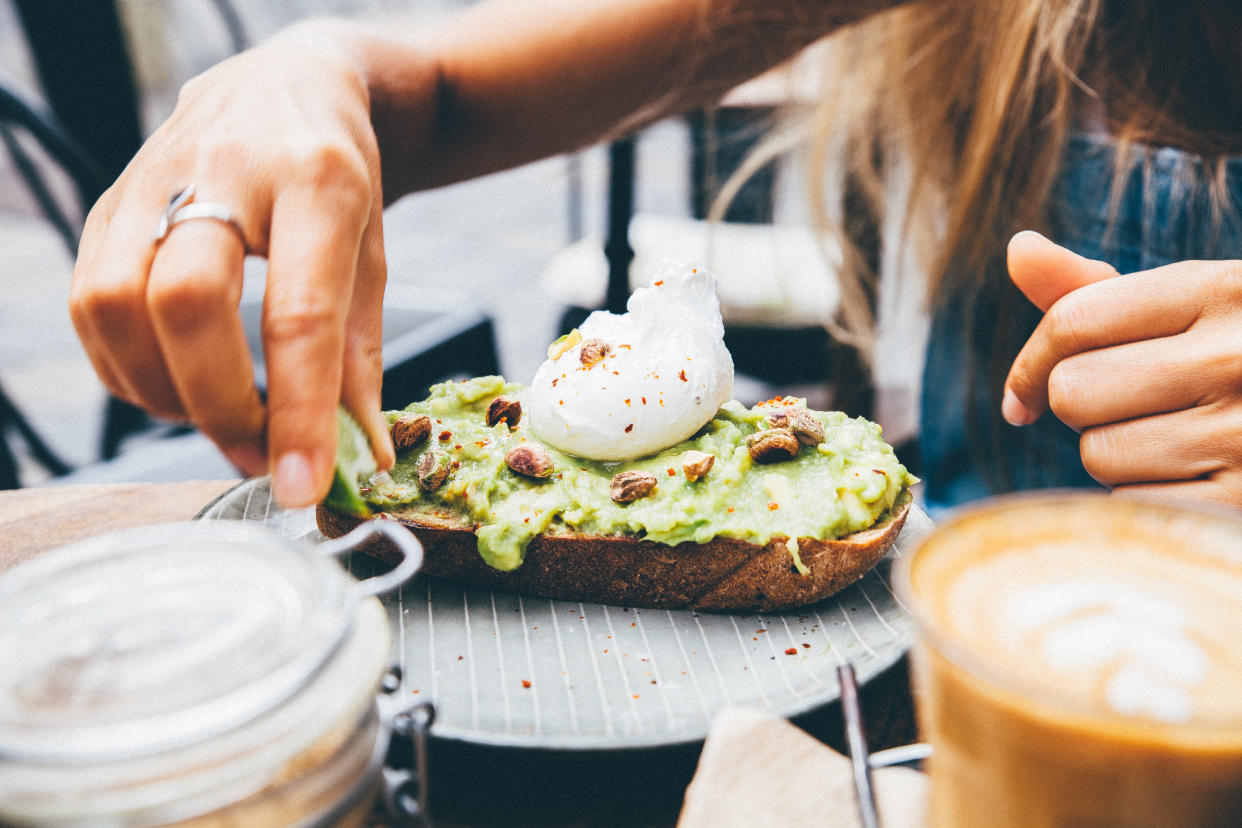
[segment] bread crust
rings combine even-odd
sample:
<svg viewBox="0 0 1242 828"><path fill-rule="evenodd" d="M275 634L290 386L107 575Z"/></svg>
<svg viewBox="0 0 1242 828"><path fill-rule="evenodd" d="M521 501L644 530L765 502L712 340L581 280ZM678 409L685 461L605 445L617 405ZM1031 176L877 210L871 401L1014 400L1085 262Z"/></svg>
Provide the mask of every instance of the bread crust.
<svg viewBox="0 0 1242 828"><path fill-rule="evenodd" d="M903 527L912 499L905 492L897 504L872 527L836 540L798 539L799 556L811 572L804 576L795 569L785 536L777 536L764 546L729 538L717 538L705 544L686 542L673 546L629 537L552 534L538 536L528 545L522 566L504 573L488 566L479 555L474 530L449 513L401 512L379 514L377 518L395 520L410 529L425 547L424 572L452 580L541 597L648 608L701 610L718 612L779 610L812 604L856 582L888 552ZM333 511L321 504L316 511L319 528L326 537L342 536L362 522L362 518ZM388 541L375 540L363 550L381 559L394 560L398 554Z"/></svg>

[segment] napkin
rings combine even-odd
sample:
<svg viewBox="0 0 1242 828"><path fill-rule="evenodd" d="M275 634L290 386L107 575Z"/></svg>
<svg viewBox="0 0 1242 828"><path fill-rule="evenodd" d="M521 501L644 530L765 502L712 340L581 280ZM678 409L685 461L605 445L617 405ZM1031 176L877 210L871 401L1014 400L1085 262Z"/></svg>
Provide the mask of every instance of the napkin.
<svg viewBox="0 0 1242 828"><path fill-rule="evenodd" d="M677 828L744 826L748 828L814 826L818 828L856 828L861 825L850 760L771 712L728 706L717 714L703 748L696 772L686 792ZM926 774L906 768L876 768L872 775L881 825L885 828L925 825Z"/></svg>

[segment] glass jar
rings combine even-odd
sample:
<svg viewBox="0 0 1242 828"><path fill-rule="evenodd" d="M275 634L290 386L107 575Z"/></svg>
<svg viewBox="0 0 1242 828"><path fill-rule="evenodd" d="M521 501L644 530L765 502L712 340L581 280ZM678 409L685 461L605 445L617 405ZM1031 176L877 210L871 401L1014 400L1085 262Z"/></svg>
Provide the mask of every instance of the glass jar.
<svg viewBox="0 0 1242 828"><path fill-rule="evenodd" d="M40 555L0 576L0 823L31 825L361 825L375 799L394 718L378 694L389 670L390 634L386 613L375 596L396 587L421 567L422 549L410 533L374 520L338 541L320 544L296 542L258 525L225 522L166 524L101 536ZM381 532L403 551L403 561L386 574L360 582L348 574L334 557Z"/></svg>

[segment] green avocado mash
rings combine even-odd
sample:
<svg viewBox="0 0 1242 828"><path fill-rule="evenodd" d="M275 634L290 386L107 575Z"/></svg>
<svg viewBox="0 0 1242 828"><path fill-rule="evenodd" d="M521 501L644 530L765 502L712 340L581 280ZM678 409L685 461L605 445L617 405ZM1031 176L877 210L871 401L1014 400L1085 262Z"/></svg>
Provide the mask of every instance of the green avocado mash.
<svg viewBox="0 0 1242 828"><path fill-rule="evenodd" d="M428 414L432 420L431 435L426 443L400 454L390 475L359 476L357 493L372 511L449 510L477 527L478 549L484 560L495 569L512 570L521 565L527 543L542 532L633 536L672 545L685 541L704 543L720 535L763 545L776 536L832 539L872 526L916 480L897 459L876 424L838 412L813 412L825 426L824 443L802 447L793 460L761 465L752 460L745 438L766 426L765 415L774 409L770 404L748 409L734 401L724 404L713 419L688 440L644 459L610 463L589 461L545 447L555 466L549 478L538 480L516 474L505 465L505 453L522 441L539 442L528 428L526 417L512 430L504 421L489 427L484 419L489 403L501 394L525 403L524 388L493 376L435 385L428 399L386 414L390 423L407 414ZM654 492L629 504L617 504L609 496L612 475L629 469L650 472L659 480ZM423 452L434 447L451 453L451 470L445 482L433 492L420 491L415 467ZM689 483L682 467L682 453L691 449L715 455L714 466L701 480ZM351 501L332 503L351 512Z"/></svg>

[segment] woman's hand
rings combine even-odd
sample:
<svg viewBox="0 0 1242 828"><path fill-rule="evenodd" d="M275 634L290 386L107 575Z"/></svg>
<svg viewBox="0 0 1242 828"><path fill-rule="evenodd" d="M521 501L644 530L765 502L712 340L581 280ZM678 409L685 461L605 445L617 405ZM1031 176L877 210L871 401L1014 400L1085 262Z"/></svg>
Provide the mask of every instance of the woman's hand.
<svg viewBox="0 0 1242 828"><path fill-rule="evenodd" d="M1009 270L1014 281L1046 315L1015 360L1006 382L1002 414L1012 425L1027 425L1047 410L1081 433L1080 452L1085 469L1104 485L1147 493L1242 505L1242 261L1183 262L1121 277L1106 263L1085 259L1033 233L1020 233L1009 242Z"/></svg>
<svg viewBox="0 0 1242 828"><path fill-rule="evenodd" d="M345 53L319 37L292 34L227 60L186 84L171 117L152 136L88 216L74 272L70 313L93 365L111 392L162 417L193 422L249 475L272 470L276 497L287 506L306 506L327 494L334 462L338 400L357 416L368 434L381 468L391 465L394 453L380 409L382 301L385 281L380 167L366 84ZM251 360L238 311L246 252L269 258L261 328L268 376L266 407L256 390ZM192 184L196 203L215 202L228 208L242 232L221 221L200 218L175 224L160 243L152 238L170 196Z"/></svg>

